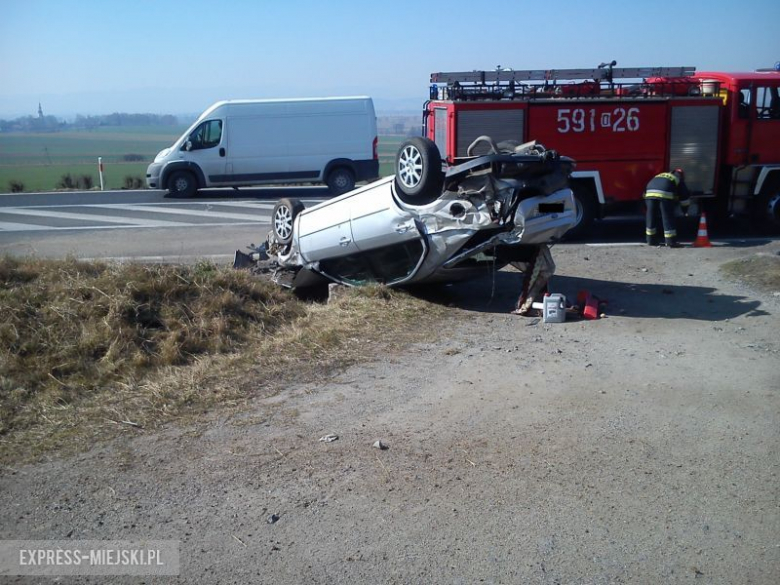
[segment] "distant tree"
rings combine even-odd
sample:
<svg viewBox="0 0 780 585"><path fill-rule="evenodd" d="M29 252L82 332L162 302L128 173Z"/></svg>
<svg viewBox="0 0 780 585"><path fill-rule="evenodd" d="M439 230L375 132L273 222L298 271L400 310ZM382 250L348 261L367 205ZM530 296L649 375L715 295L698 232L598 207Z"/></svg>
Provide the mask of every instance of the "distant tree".
<svg viewBox="0 0 780 585"><path fill-rule="evenodd" d="M100 127L139 126L174 126L179 124L179 120L174 115L142 114L115 113L107 115L93 116L76 115L74 122L70 124L58 121L56 117L48 115L30 116L22 117L11 120L0 120L0 132L33 132L37 133L50 132L71 129L85 129L90 130Z"/></svg>

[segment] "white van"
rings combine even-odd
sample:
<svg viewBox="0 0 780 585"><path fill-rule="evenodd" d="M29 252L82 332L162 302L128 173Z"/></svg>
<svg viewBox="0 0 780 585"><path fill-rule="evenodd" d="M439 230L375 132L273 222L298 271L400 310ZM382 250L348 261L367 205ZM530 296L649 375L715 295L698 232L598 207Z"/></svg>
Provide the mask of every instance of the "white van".
<svg viewBox="0 0 780 585"><path fill-rule="evenodd" d="M221 101L208 108L172 146L161 151L147 169L146 179L148 187L188 196L205 187L238 186L281 183L323 182L337 195L353 189L356 182L376 179L379 174L376 119L372 100L368 97L333 97L325 98Z"/></svg>

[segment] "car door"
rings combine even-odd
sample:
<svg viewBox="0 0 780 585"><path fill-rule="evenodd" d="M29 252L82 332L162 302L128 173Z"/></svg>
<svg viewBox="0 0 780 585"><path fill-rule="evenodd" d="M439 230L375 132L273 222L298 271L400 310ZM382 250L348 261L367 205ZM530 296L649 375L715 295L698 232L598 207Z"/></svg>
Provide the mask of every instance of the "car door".
<svg viewBox="0 0 780 585"><path fill-rule="evenodd" d="M350 193L303 211L297 219L297 232L298 248L301 255L307 262L316 262L323 259L339 257L355 253L357 249L352 234L350 224Z"/></svg>
<svg viewBox="0 0 780 585"><path fill-rule="evenodd" d="M320 270L330 278L352 285L376 282L390 285L399 284L411 279L419 269L428 251L427 243L416 223L414 214L397 206L393 196L393 176L370 185L350 194L345 200L349 205L351 222L351 234L354 247L351 253L321 259Z"/></svg>
<svg viewBox="0 0 780 585"><path fill-rule="evenodd" d="M355 244L359 250L366 251L398 244L412 240L420 239L421 235L416 227L413 214L399 207L393 197L393 179L389 178L370 185L351 199L351 229Z"/></svg>

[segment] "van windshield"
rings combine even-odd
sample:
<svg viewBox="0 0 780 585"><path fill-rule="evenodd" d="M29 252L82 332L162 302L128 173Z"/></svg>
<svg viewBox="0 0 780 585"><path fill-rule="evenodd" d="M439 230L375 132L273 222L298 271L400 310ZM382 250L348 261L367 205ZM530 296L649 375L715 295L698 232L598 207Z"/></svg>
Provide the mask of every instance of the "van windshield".
<svg viewBox="0 0 780 585"><path fill-rule="evenodd" d="M215 147L220 143L222 132L222 120L210 120L202 123L190 134L189 141L191 144L191 150L204 149Z"/></svg>

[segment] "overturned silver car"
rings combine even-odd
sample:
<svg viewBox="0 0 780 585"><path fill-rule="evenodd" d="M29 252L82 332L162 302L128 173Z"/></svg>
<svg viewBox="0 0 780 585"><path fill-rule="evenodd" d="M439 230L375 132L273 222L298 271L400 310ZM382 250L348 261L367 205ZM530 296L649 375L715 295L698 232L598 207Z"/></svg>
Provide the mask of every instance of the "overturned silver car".
<svg viewBox="0 0 780 585"><path fill-rule="evenodd" d="M479 137L468 151L488 144L489 154L470 157L460 164L443 170L437 145L421 136L403 142L396 157L395 174L307 209L298 200L282 199L275 206L272 218L273 228L266 239L265 251L278 268L276 281L294 288L306 288L325 280L353 286L374 282L395 286L429 282L453 281L485 274L487 270L497 270L511 262L524 260L538 245L556 241L576 222L575 201L567 185L574 161L533 143L494 143L487 137Z"/></svg>

